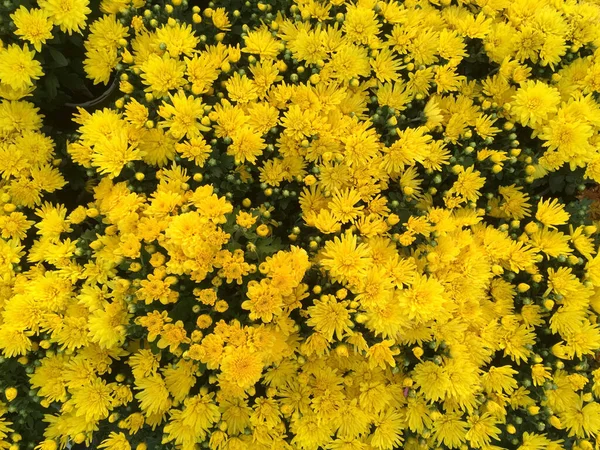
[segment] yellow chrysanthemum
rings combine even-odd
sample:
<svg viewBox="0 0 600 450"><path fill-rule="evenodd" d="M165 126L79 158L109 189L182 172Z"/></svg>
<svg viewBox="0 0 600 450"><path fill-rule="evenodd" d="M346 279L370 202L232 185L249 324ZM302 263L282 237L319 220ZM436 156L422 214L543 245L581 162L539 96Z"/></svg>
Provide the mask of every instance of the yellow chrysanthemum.
<svg viewBox="0 0 600 450"><path fill-rule="evenodd" d="M88 8L89 0L40 0L39 4L42 9L48 16L55 25L59 26L62 31L67 32L70 36L73 32L80 33L86 26L87 16L91 13L91 9Z"/></svg>
<svg viewBox="0 0 600 450"><path fill-rule="evenodd" d="M52 38L52 33L53 23L48 18L47 14L44 10L32 8L28 9L22 6L12 14L11 18L17 28L15 34L32 44L36 51L40 52L43 44L45 44L47 40Z"/></svg>
<svg viewBox="0 0 600 450"><path fill-rule="evenodd" d="M557 89L540 81L528 81L522 87L517 90L510 112L523 125L535 126L542 122L550 115L556 112L560 101L560 95Z"/></svg>
<svg viewBox="0 0 600 450"><path fill-rule="evenodd" d="M35 51L30 51L26 43L23 47L13 44L4 49L0 49L0 80L16 90L23 89L33 85L34 80L39 79L43 74L42 67L39 61L34 59Z"/></svg>

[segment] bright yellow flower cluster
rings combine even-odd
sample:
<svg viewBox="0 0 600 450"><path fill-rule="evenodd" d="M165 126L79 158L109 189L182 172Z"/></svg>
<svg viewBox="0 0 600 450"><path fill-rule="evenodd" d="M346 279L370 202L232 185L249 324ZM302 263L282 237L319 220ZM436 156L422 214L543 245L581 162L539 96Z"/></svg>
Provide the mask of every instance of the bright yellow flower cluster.
<svg viewBox="0 0 600 450"><path fill-rule="evenodd" d="M38 8L27 9L22 5L9 16L15 28L14 33L20 43L0 42L0 177L0 202L6 215L1 217L3 246L7 245L14 250L3 250L3 255L10 273L15 248L23 249L19 245L33 223L17 208L33 208L40 205L42 196L60 189L67 183L57 168L61 164L61 159L54 159L54 140L42 131L42 115L36 105L26 99L34 93L36 83L44 74L41 63L36 57L48 41L54 37L52 31L55 26L70 34L85 27L86 15L92 11L87 6L89 0L41 0Z"/></svg>
<svg viewBox="0 0 600 450"><path fill-rule="evenodd" d="M32 103L9 97L33 89L42 67L28 47L11 44L0 51L0 87L6 98L0 107L0 201L0 390L0 449L57 450L77 444L108 450L182 449L242 450L545 449L592 449L600 446L600 264L598 231L582 193L589 183L600 182L600 5L591 1L506 0L476 1L300 0L293 2L211 4L203 10L178 0L163 7L142 1L103 0L101 16L86 31L84 69L93 84L118 85L119 96L97 110L78 109L64 158L69 169L85 171L88 191L79 204L48 196L66 183L53 158L53 141L41 132L41 119ZM15 34L37 48L50 38L47 20L69 33L82 29L89 11L85 0L44 0L40 10L22 8L14 13ZM43 438L26 420L43 416Z"/></svg>

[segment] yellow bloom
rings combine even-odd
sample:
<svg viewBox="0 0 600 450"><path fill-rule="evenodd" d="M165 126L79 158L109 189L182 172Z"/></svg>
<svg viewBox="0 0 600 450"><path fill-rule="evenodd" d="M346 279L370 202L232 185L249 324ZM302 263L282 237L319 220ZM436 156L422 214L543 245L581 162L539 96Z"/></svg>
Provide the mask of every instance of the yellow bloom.
<svg viewBox="0 0 600 450"><path fill-rule="evenodd" d="M90 318L88 323L90 340L97 343L103 348L113 348L123 343L126 335L126 325L128 324L130 316L126 308L121 302L114 302L110 303L106 302L103 309L96 310Z"/></svg>
<svg viewBox="0 0 600 450"><path fill-rule="evenodd" d="M135 379L140 379L156 374L159 367L159 363L160 355L154 355L149 349L141 349L129 358L127 364L131 366L133 375Z"/></svg>
<svg viewBox="0 0 600 450"><path fill-rule="evenodd" d="M532 330L522 325L520 326L513 326L504 333L501 339L501 346L504 350L504 354L511 357L512 360L516 362L525 361L531 353L530 347L535 343L536 337Z"/></svg>
<svg viewBox="0 0 600 450"><path fill-rule="evenodd" d="M398 81L398 72L400 69L401 63L397 60L393 58L392 52L388 49L384 49L379 52L375 58L370 61L371 66L376 77L382 83L394 81Z"/></svg>
<svg viewBox="0 0 600 450"><path fill-rule="evenodd" d="M16 356L25 355L32 347L32 342L29 337L34 334L33 333L3 324L0 328L0 348L2 351L3 356L10 358Z"/></svg>
<svg viewBox="0 0 600 450"><path fill-rule="evenodd" d="M199 41L194 32L190 24L180 24L178 23L173 26L169 25L164 25L156 31L156 37L159 42L165 44L168 52L174 57L178 57L183 54L189 56L191 56Z"/></svg>
<svg viewBox="0 0 600 450"><path fill-rule="evenodd" d="M415 385L420 388L425 398L431 401L443 400L451 387L451 382L446 372L444 371L442 366L438 365L431 361L427 361L416 365L411 378L415 381Z"/></svg>
<svg viewBox="0 0 600 450"><path fill-rule="evenodd" d="M136 128L140 128L145 125L148 119L148 109L143 105L135 99L132 98L125 106L125 117L128 123L133 124Z"/></svg>
<svg viewBox="0 0 600 450"><path fill-rule="evenodd" d="M581 396L577 396L575 401L567 405L564 411L559 414L560 420L567 429L569 437L575 436L581 438L597 435L600 431L600 404L593 402L585 404Z"/></svg>
<svg viewBox="0 0 600 450"><path fill-rule="evenodd" d="M45 440L38 444L35 448L35 450L57 450L58 448L58 444L53 440Z"/></svg>
<svg viewBox="0 0 600 450"><path fill-rule="evenodd" d="M570 237L576 250L584 256L587 260L591 260L596 252L592 237L586 235L584 227L580 226L575 229L574 230L572 225L570 225Z"/></svg>
<svg viewBox="0 0 600 450"><path fill-rule="evenodd" d="M474 166L470 166L466 169L461 169L459 173L457 181L453 185L449 192L454 193L468 201L476 201L480 196L480 190L485 184L485 178L479 176L482 174L478 171L474 170Z"/></svg>
<svg viewBox="0 0 600 450"><path fill-rule="evenodd" d="M313 414L304 414L291 422L291 429L294 435L293 442L301 448L312 449L316 449L325 445L330 441L333 425L327 422L322 424L320 423L316 414L312 413Z"/></svg>
<svg viewBox="0 0 600 450"><path fill-rule="evenodd" d="M256 86L253 83L246 75L241 75L236 71L225 83L225 87L229 95L229 99L235 102L243 104L248 103L258 98L258 94Z"/></svg>
<svg viewBox="0 0 600 450"><path fill-rule="evenodd" d="M117 433L115 432L111 432L108 438L102 441L98 447L99 449L112 450L130 450L131 448L130 444L125 434L121 432Z"/></svg>
<svg viewBox="0 0 600 450"><path fill-rule="evenodd" d="M194 55L191 59L186 57L186 74L189 80L192 84L192 92L196 95L202 94L208 91L212 84L218 77L220 72L219 68L222 64L223 56L213 55L203 52L198 55Z"/></svg>
<svg viewBox="0 0 600 450"><path fill-rule="evenodd" d="M29 51L29 47L26 43L22 48L15 44L11 44L6 49L0 49L0 81L17 90L25 88L33 85L33 81L39 79L43 74L42 67L39 61L34 59L35 51Z"/></svg>
<svg viewBox="0 0 600 450"><path fill-rule="evenodd" d="M600 347L600 328L596 325L591 324L587 319L574 328L570 331L566 331L565 335L566 345L567 343L566 350L570 355L574 355L578 358L582 358L583 355L592 354Z"/></svg>
<svg viewBox="0 0 600 450"><path fill-rule="evenodd" d="M70 35L74 32L80 33L85 28L86 24L87 15L91 13L91 9L88 8L89 0L40 0L39 4L42 9L49 17L54 24L59 26L62 31L66 32Z"/></svg>
<svg viewBox="0 0 600 450"><path fill-rule="evenodd" d="M221 364L221 371L223 378L234 383L242 389L247 389L256 384L260 379L262 375L263 363L257 353L253 353L247 349L242 348L238 349L229 349L232 351L227 351L223 357Z"/></svg>
<svg viewBox="0 0 600 450"><path fill-rule="evenodd" d="M527 202L530 198L528 194L522 192L523 188L513 185L509 186L502 186L498 188L498 192L504 198L500 205L500 210L511 218L520 220L530 215L530 209L531 205Z"/></svg>
<svg viewBox="0 0 600 450"><path fill-rule="evenodd" d="M0 234L3 239L12 239L21 240L25 238L27 230L35 223L26 219L28 218L21 212L12 212L10 215L0 216Z"/></svg>
<svg viewBox="0 0 600 450"><path fill-rule="evenodd" d="M90 27L90 34L85 48L92 49L96 49L104 51L117 49L120 40L128 37L128 28L124 27L115 16L110 15L106 15L95 21Z"/></svg>
<svg viewBox="0 0 600 450"><path fill-rule="evenodd" d="M326 234L330 234L339 232L341 228L341 224L337 218L333 214L330 210L326 209L322 209L318 215L313 212L312 211L304 216L304 219L308 225L316 227L320 232Z"/></svg>
<svg viewBox="0 0 600 450"><path fill-rule="evenodd" d="M175 159L176 147L176 138L169 133L165 133L161 127L148 130L139 130L137 144L143 161L151 165L161 168L167 164L171 160Z"/></svg>
<svg viewBox="0 0 600 450"><path fill-rule="evenodd" d="M248 299L241 303L242 309L250 310L249 317L252 320L261 320L264 322L271 322L274 316L280 315L282 311L282 298L281 294L277 288L273 286L269 280L263 279L260 283L252 282L248 283L248 291L247 293Z"/></svg>
<svg viewBox="0 0 600 450"><path fill-rule="evenodd" d="M195 373L197 369L197 365L192 362L194 361L186 361L180 360L175 367L171 366L166 368L162 371L166 385L175 402L180 402L187 398L191 388L193 387L196 382L196 378Z"/></svg>
<svg viewBox="0 0 600 450"><path fill-rule="evenodd" d="M444 288L438 280L432 277L418 276L415 280L410 288L399 291L396 296L396 300L401 306L409 320L413 321L417 324L425 323L436 318L440 321L444 316L448 316L449 312L445 307L447 303L443 296L444 292Z"/></svg>
<svg viewBox="0 0 600 450"><path fill-rule="evenodd" d="M22 6L10 16L17 28L15 34L32 44L37 52L41 52L42 46L47 40L52 38L52 32L53 24L48 18L47 14L44 10L32 8L28 9Z"/></svg>
<svg viewBox="0 0 600 450"><path fill-rule="evenodd" d="M532 246L542 252L551 257L558 257L561 255L571 255L572 250L568 243L569 241L569 236L561 232L544 227L544 228L537 231L530 236L531 240L529 241Z"/></svg>
<svg viewBox="0 0 600 450"><path fill-rule="evenodd" d="M384 155L381 161L381 164L388 174L395 174L403 170L407 166L413 165L416 162L423 162L428 156L428 144L431 140L431 136L427 134L424 126L419 128L409 128L399 131L397 140L390 146L383 149Z"/></svg>
<svg viewBox="0 0 600 450"><path fill-rule="evenodd" d="M378 449L387 449L396 448L401 445L402 441L401 431L403 426L403 418L400 413L392 408L389 408L386 412L381 412L375 421L375 428L372 434L371 441L371 445Z"/></svg>
<svg viewBox="0 0 600 450"><path fill-rule="evenodd" d="M84 61L84 69L88 77L92 80L94 84L104 83L105 85L109 82L112 72L118 64L119 60L116 49L106 48L92 48L86 54L86 58Z"/></svg>
<svg viewBox="0 0 600 450"><path fill-rule="evenodd" d="M550 438L549 440L545 435L534 433L525 432L523 435L523 440L522 444L519 448L519 450L533 450L541 447L544 448L551 448L547 446L551 444Z"/></svg>
<svg viewBox="0 0 600 450"><path fill-rule="evenodd" d="M560 101L560 95L557 89L546 84L540 81L527 81L516 93L512 104L511 113L523 126L535 126L547 119L549 115L556 112Z"/></svg>
<svg viewBox="0 0 600 450"><path fill-rule="evenodd" d="M362 272L366 271L368 265L371 261L369 249L366 244L357 242L357 237L351 233L347 233L340 238L336 237L331 241L326 242L321 261L321 265L328 270L332 279L340 281L346 281L357 276Z"/></svg>
<svg viewBox="0 0 600 450"><path fill-rule="evenodd" d="M205 439L207 431L220 416L218 408L207 395L201 395L184 400L185 408L182 410L173 410L171 413L171 419L168 424L164 426L164 431L167 436L163 439L163 443L174 441L178 444L187 445L193 445L197 439Z"/></svg>
<svg viewBox="0 0 600 450"><path fill-rule="evenodd" d="M213 11L211 17L212 21L216 28L221 30L228 31L231 29L231 24L229 20L228 15L225 8L218 8Z"/></svg>
<svg viewBox="0 0 600 450"><path fill-rule="evenodd" d="M461 420L461 413L448 413L444 415L439 415L439 418L433 420L433 430L434 436L437 442L451 448L459 447L466 440L467 428L467 423Z"/></svg>
<svg viewBox="0 0 600 450"><path fill-rule="evenodd" d="M181 154L182 157L194 162L195 166L201 168L209 158L212 151L212 147L206 143L206 141L200 136L187 140L175 145L176 151Z"/></svg>
<svg viewBox="0 0 600 450"><path fill-rule="evenodd" d="M355 204L362 200L359 194L355 189L346 189L344 190L335 192L328 206L333 216L343 224L352 221L358 217L364 206Z"/></svg>
<svg viewBox="0 0 600 450"><path fill-rule="evenodd" d="M492 440L498 440L501 430L495 425L499 422L489 413L485 413L480 416L470 416L468 419L469 429L466 434L466 437L472 447L480 448L491 444Z"/></svg>
<svg viewBox="0 0 600 450"><path fill-rule="evenodd" d="M39 390L38 395L52 402L57 401L64 402L67 398L65 372L67 361L67 357L63 355L49 356L43 359L40 365L30 377L31 386Z"/></svg>
<svg viewBox="0 0 600 450"><path fill-rule="evenodd" d="M98 168L99 173L108 175L109 178L114 178L119 175L127 163L141 159L142 155L141 151L137 148L137 144L130 141L125 128L114 134L110 139L105 138L94 147L94 152L92 155L92 165Z"/></svg>
<svg viewBox="0 0 600 450"><path fill-rule="evenodd" d="M555 150L565 162L569 162L573 169L592 156L595 150L588 140L593 136L593 130L591 126L584 122L573 119L567 111L560 110L557 116L548 122L548 126L543 128L542 132L539 137L546 142L542 145L548 148L548 154Z"/></svg>
<svg viewBox="0 0 600 450"><path fill-rule="evenodd" d="M113 406L112 388L106 384L104 380L96 377L87 384L76 389L73 389L72 398L77 416L84 416L86 421L93 423L101 419L107 418Z"/></svg>
<svg viewBox="0 0 600 450"><path fill-rule="evenodd" d="M212 323L213 322L211 317L207 314L202 314L196 319L196 323L197 327L201 329L205 329L209 327Z"/></svg>
<svg viewBox="0 0 600 450"><path fill-rule="evenodd" d="M385 340L370 347L367 352L367 356L369 361L369 365L371 368L380 367L384 370L388 364L391 367L396 367L396 363L394 359L395 355L399 354L400 351L397 349L392 350L390 347L395 343L389 340Z"/></svg>
<svg viewBox="0 0 600 450"><path fill-rule="evenodd" d="M241 211L237 214L236 219L236 224L244 228L250 229L255 223L257 219L255 216L247 212Z"/></svg>
<svg viewBox="0 0 600 450"><path fill-rule="evenodd" d="M191 341L187 336L186 330L184 329L182 321L178 321L174 324L165 324L160 334L160 338L157 344L158 347L162 349L169 347L169 352L175 352L181 344L189 343Z"/></svg>
<svg viewBox="0 0 600 450"><path fill-rule="evenodd" d="M241 52L259 55L262 58L272 59L281 52L279 43L272 35L265 25L257 30L253 30L244 37L244 47Z"/></svg>
<svg viewBox="0 0 600 450"><path fill-rule="evenodd" d="M247 161L252 164L255 164L257 159L263 152L267 145L259 133L254 132L249 126L244 126L237 130L232 137L234 141L227 147L227 154L233 156L236 163L244 163Z"/></svg>
<svg viewBox="0 0 600 450"><path fill-rule="evenodd" d="M544 201L542 199L538 204L536 215L536 219L545 225L551 228L565 224L569 220L570 216L564 209L564 206L559 203L557 199L548 199Z"/></svg>
<svg viewBox="0 0 600 450"><path fill-rule="evenodd" d="M176 95L169 94L170 104L163 102L158 111L159 115L165 119L160 122L160 127L164 128L168 128L173 137L178 140L185 136L189 139L197 137L201 131L208 131L208 128L203 126L199 121L204 113L203 106L201 100L192 96L187 96L180 90Z"/></svg>
<svg viewBox="0 0 600 450"><path fill-rule="evenodd" d="M380 25L376 18L375 12L370 8L352 5L348 7L343 27L346 36L352 41L356 43L367 44L371 43L376 38Z"/></svg>
<svg viewBox="0 0 600 450"><path fill-rule="evenodd" d="M185 82L184 75L185 67L185 63L169 56L167 52L161 57L155 54L151 54L141 67L142 72L141 77L144 84L148 86L145 90L157 97L161 97L167 95L169 91L181 87Z"/></svg>
<svg viewBox="0 0 600 450"><path fill-rule="evenodd" d="M531 367L532 378L534 386L538 386L544 384L546 380L552 378L548 369L541 364L536 364Z"/></svg>
<svg viewBox="0 0 600 450"><path fill-rule="evenodd" d="M338 302L335 296L327 295L318 300L314 300L314 306L308 307L308 313L310 317L307 322L308 325L314 327L316 331L320 332L326 337L328 341L332 341L335 333L337 340L341 340L344 334L350 331L352 323L346 301Z"/></svg>
<svg viewBox="0 0 600 450"><path fill-rule="evenodd" d="M149 377L138 379L136 379L135 385L135 389L142 391L138 393L134 396L140 403L140 408L148 415L161 415L167 411L171 406L171 402L168 391L163 378L160 375L156 374Z"/></svg>
<svg viewBox="0 0 600 450"><path fill-rule="evenodd" d="M269 19L263 23L221 6L190 11L191 23L181 21L183 0L147 8L144 0L101 0L97 11L89 12L88 0L39 0L39 9L10 11L18 45L0 41L0 357L33 373L19 384L0 374L0 448L35 447L46 450L81 444L107 450L145 450L154 445L189 450L201 444L217 450L277 449L386 450L394 448L493 448L503 445L527 450L590 449L600 430L600 371L591 363L600 349L600 263L595 222L599 206L572 213L597 193L586 186L586 176L600 181L600 107L595 98L600 89L598 6L593 3L520 0L401 2L300 0L287 13L261 1L254 6ZM63 34L82 31L89 13L95 18L85 39L83 69L92 83L107 83L119 68L119 97L91 113L80 107L72 119L78 126L66 145L69 161L41 131L43 118L32 102L43 101L41 64L52 58L52 28ZM14 434L3 416L24 404L26 389L37 393L42 408L49 409L43 437ZM70 181L67 206L43 200ZM568 194L544 189L551 176L565 181ZM543 351L551 333L551 356Z"/></svg>

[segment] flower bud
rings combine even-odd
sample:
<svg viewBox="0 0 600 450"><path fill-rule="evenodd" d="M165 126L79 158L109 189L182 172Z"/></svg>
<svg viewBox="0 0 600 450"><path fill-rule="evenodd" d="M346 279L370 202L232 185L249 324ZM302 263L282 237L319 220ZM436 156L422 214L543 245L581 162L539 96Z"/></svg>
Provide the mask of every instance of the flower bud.
<svg viewBox="0 0 600 450"><path fill-rule="evenodd" d="M549 422L554 428L561 429L563 428L562 424L559 418L558 417L553 415L553 416L550 417Z"/></svg>
<svg viewBox="0 0 600 450"><path fill-rule="evenodd" d="M400 219L398 215L394 214L390 214L387 219L387 223L391 226L393 226L399 223L400 221Z"/></svg>
<svg viewBox="0 0 600 450"><path fill-rule="evenodd" d="M349 351L348 346L344 344L339 344L335 349L336 354L340 357L348 357L349 355Z"/></svg>
<svg viewBox="0 0 600 450"><path fill-rule="evenodd" d="M13 387L8 387L10 388L6 388L4 392L7 400L9 402L11 402L17 397L18 393L17 389Z"/></svg>
<svg viewBox="0 0 600 450"><path fill-rule="evenodd" d="M412 349L413 355L420 360L424 353L424 350L420 347L416 347Z"/></svg>
<svg viewBox="0 0 600 450"><path fill-rule="evenodd" d="M270 234L270 230L268 226L264 224L262 224L258 226L256 231L259 236L261 237L265 237L269 235Z"/></svg>

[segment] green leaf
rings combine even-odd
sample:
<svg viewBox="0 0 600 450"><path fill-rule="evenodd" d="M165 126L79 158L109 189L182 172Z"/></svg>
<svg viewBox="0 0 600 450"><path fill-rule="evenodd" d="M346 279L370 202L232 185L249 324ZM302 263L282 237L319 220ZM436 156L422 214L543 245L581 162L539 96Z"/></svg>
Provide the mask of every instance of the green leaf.
<svg viewBox="0 0 600 450"><path fill-rule="evenodd" d="M49 46L47 46L47 48L54 62L54 64L52 64L52 67L57 68L64 67L68 66L69 62L69 60L59 51Z"/></svg>
<svg viewBox="0 0 600 450"><path fill-rule="evenodd" d="M233 241L226 245L227 250L231 251L232 252L238 249L242 249L242 246L239 242Z"/></svg>
<svg viewBox="0 0 600 450"><path fill-rule="evenodd" d="M407 208L399 208L396 212L400 219L400 223L404 223L408 221L408 220L411 216L411 211Z"/></svg>
<svg viewBox="0 0 600 450"><path fill-rule="evenodd" d="M57 96L59 84L58 78L53 74L48 74L44 79L44 85L48 95L49 100L52 100Z"/></svg>
<svg viewBox="0 0 600 450"><path fill-rule="evenodd" d="M276 237L272 238L268 238L257 243L257 252L261 259L266 256L270 255L282 249L282 243L280 238Z"/></svg>
<svg viewBox="0 0 600 450"><path fill-rule="evenodd" d="M565 176L563 175L555 174L549 178L549 185L550 191L554 193L563 191L565 187Z"/></svg>
<svg viewBox="0 0 600 450"><path fill-rule="evenodd" d="M243 236L247 239L251 241L253 241L258 238L258 235L254 232L250 230L247 230L243 229L242 232Z"/></svg>
<svg viewBox="0 0 600 450"><path fill-rule="evenodd" d="M69 42L74 45L80 48L82 48L84 47L84 43L83 39L80 35L76 34L73 34L73 35L69 37Z"/></svg>
<svg viewBox="0 0 600 450"><path fill-rule="evenodd" d="M65 73L67 74L61 75L61 79L65 88L77 95L80 95L86 99L91 99L94 97L85 84L84 80L80 78L77 74L73 73Z"/></svg>
<svg viewBox="0 0 600 450"><path fill-rule="evenodd" d="M160 347L159 349L157 343L158 343L158 339L157 339L150 343L150 349L152 353L156 355L160 353L161 351Z"/></svg>
<svg viewBox="0 0 600 450"><path fill-rule="evenodd" d="M173 309L169 311L169 315L174 321L181 320L185 321L188 316L189 318L189 312L195 304L194 298L190 296L180 295L178 300Z"/></svg>
<svg viewBox="0 0 600 450"><path fill-rule="evenodd" d="M88 229L90 230L86 230L80 237L81 242L82 241L86 241L90 242L95 240L96 238L96 231L92 229Z"/></svg>

